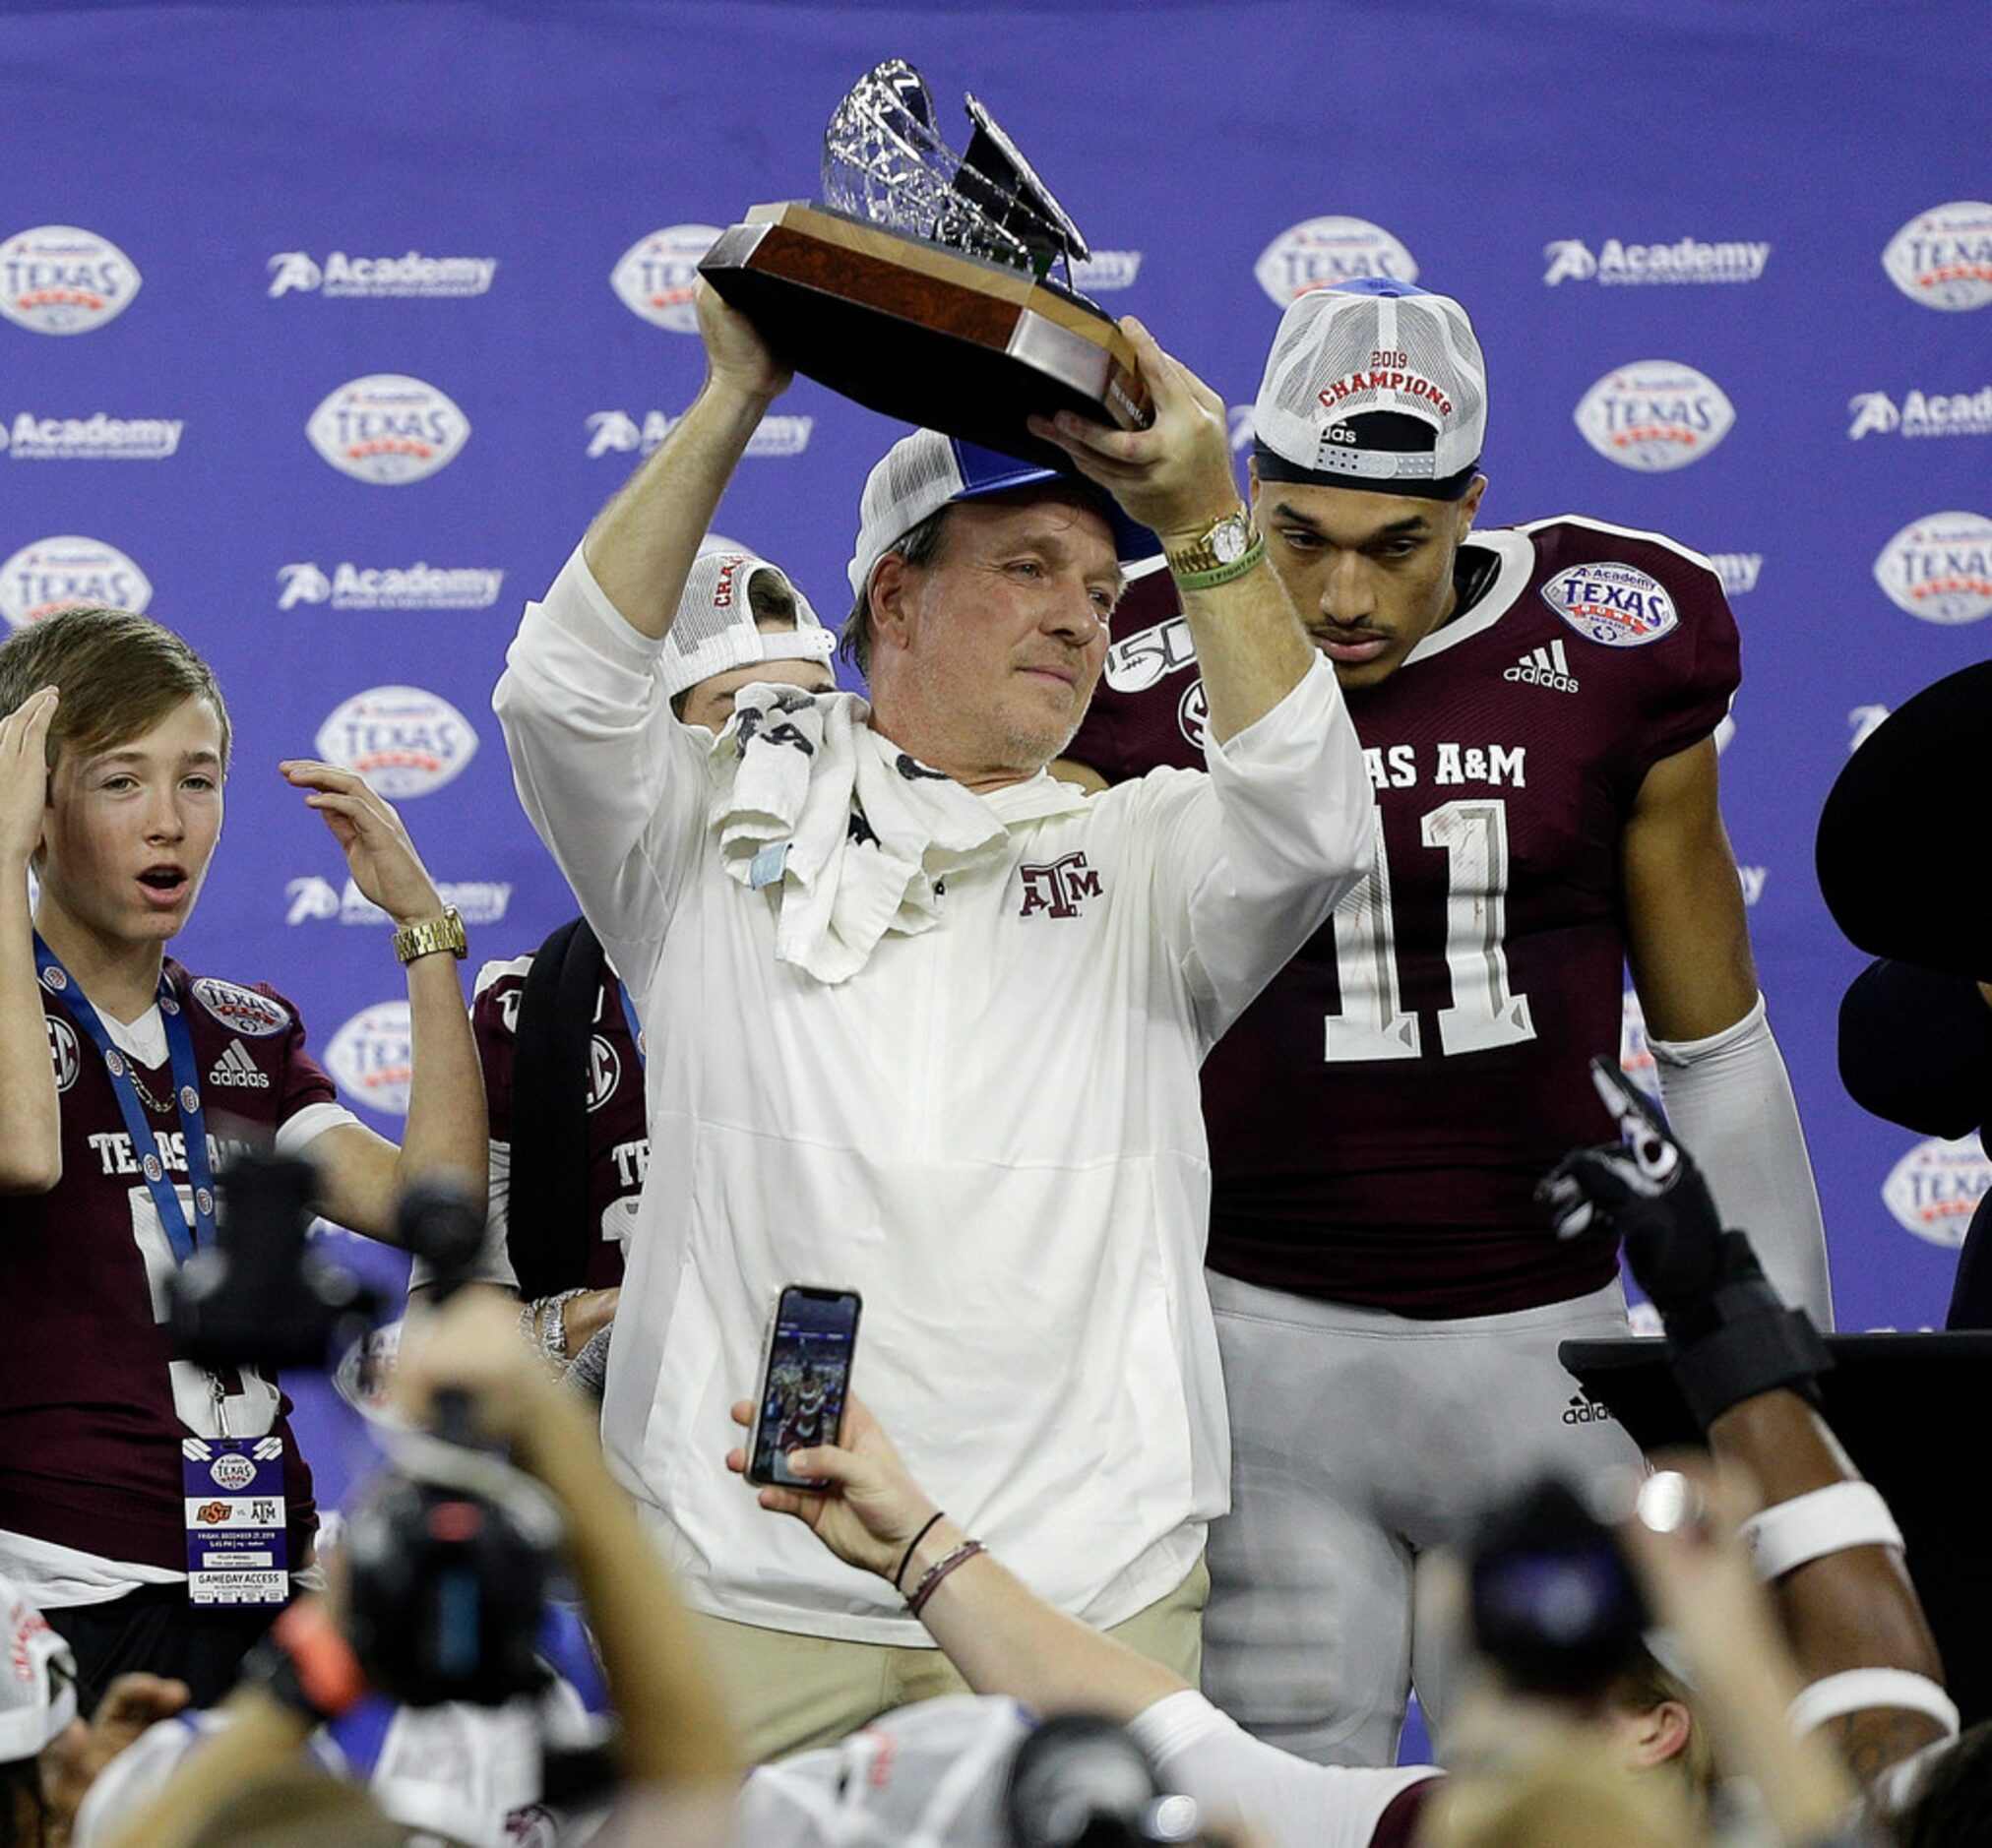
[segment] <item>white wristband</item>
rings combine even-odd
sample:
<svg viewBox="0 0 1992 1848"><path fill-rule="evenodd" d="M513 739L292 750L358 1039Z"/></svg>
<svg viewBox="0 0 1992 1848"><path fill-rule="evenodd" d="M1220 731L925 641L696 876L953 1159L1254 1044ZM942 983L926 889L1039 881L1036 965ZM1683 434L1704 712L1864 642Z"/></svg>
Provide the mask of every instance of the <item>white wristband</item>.
<svg viewBox="0 0 1992 1848"><path fill-rule="evenodd" d="M1787 1721L1794 1734L1803 1734L1828 1721L1854 1712L1878 1707L1917 1711L1938 1722L1953 1737L1960 1729L1960 1711L1941 1687L1925 1676L1900 1669L1869 1667L1848 1670L1825 1678L1806 1687L1787 1709Z"/></svg>
<svg viewBox="0 0 1992 1848"><path fill-rule="evenodd" d="M1903 1546L1902 1536L1881 1494L1868 1482L1849 1479L1778 1503L1742 1523L1739 1531L1760 1580L1769 1583L1807 1563L1842 1550L1865 1545Z"/></svg>

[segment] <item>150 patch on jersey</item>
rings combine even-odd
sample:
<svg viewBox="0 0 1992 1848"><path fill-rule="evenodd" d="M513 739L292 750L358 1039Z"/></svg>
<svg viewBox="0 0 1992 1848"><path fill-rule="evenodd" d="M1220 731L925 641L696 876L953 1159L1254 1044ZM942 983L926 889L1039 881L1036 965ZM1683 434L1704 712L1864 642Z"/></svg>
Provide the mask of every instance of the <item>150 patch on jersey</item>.
<svg viewBox="0 0 1992 1848"><path fill-rule="evenodd" d="M208 1011L232 1030L250 1037L268 1037L283 1031L290 1023L290 1015L280 1004L253 990L213 978L200 978L193 983L192 994Z"/></svg>
<svg viewBox="0 0 1992 1848"><path fill-rule="evenodd" d="M1642 647L1661 639L1678 628L1681 621L1673 596L1651 576L1624 563L1604 562L1570 568L1556 575L1540 588L1543 601L1580 635L1604 646L1625 647Z"/></svg>

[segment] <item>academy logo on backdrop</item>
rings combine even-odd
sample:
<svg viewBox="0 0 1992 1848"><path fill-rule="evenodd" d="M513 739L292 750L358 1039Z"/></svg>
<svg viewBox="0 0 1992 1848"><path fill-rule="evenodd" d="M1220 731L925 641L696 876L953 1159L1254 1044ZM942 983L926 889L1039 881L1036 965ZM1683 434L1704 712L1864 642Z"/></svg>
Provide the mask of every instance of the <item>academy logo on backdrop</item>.
<svg viewBox="0 0 1992 1848"><path fill-rule="evenodd" d="M287 881L285 925L294 927L308 922L335 921L342 925L393 926L392 916L365 896L349 877L341 890L323 877L311 876ZM476 882L436 882L440 903L457 908L467 926L490 925L504 920L513 889L510 883Z"/></svg>
<svg viewBox="0 0 1992 1848"><path fill-rule="evenodd" d="M114 243L93 232L75 226L45 225L17 233L0 242L0 315L32 332L49 336L89 333L107 324L132 303L142 279L136 266Z"/></svg>
<svg viewBox="0 0 1992 1848"><path fill-rule="evenodd" d="M278 608L284 611L302 604L327 604L335 610L433 610L489 608L498 598L505 573L499 569L432 567L422 562L400 568L362 567L345 560L335 566L330 577L313 562L286 564L277 574L281 588Z"/></svg>
<svg viewBox="0 0 1992 1848"><path fill-rule="evenodd" d="M411 1074L411 1028L409 1003L402 999L369 1007L342 1023L328 1045L325 1064L342 1090L364 1106L386 1114L405 1116L407 1112Z"/></svg>
<svg viewBox="0 0 1992 1848"><path fill-rule="evenodd" d="M1978 308L1992 300L1992 203L1961 201L1939 206L1913 218L1895 235L1882 254L1882 264L1891 280L1911 299L1936 310L1961 311Z"/></svg>
<svg viewBox="0 0 1992 1848"><path fill-rule="evenodd" d="M1857 441L1872 433L1920 437L1961 435L1974 436L1992 435L1992 384L1973 394L1908 392L1899 406L1886 392L1859 393L1849 400L1849 438Z"/></svg>
<svg viewBox="0 0 1992 1848"><path fill-rule="evenodd" d="M1874 575L1880 586L1899 608L1920 619L1944 625L1962 625L1992 614L1992 520L1974 513L1951 512L1932 515L1908 524L1890 540L1875 562Z"/></svg>
<svg viewBox="0 0 1992 1848"><path fill-rule="evenodd" d="M315 408L306 427L311 443L328 462L353 478L376 485L402 485L432 475L453 461L467 442L470 427L463 410L440 389L407 375L380 374L354 379L336 389Z"/></svg>
<svg viewBox="0 0 1992 1848"><path fill-rule="evenodd" d="M392 800L429 793L451 782L474 757L479 739L467 718L444 699L425 690L406 686L383 686L364 691L342 704L322 724L314 741L319 757L358 772L376 792Z"/></svg>
<svg viewBox="0 0 1992 1848"><path fill-rule="evenodd" d="M1134 285L1144 259L1144 253L1139 251L1094 251L1090 257L1073 262L1071 268L1075 287L1089 293L1118 292Z"/></svg>
<svg viewBox="0 0 1992 1848"><path fill-rule="evenodd" d="M619 409L590 413L585 421L588 433L587 455L591 460L612 454L636 453L647 457L661 445L676 419L666 412L653 409L639 419ZM776 414L763 417L749 441L744 455L750 458L787 458L800 455L807 449L813 428L812 415Z"/></svg>
<svg viewBox="0 0 1992 1848"><path fill-rule="evenodd" d="M1574 414L1579 429L1596 452L1622 466L1641 471L1663 471L1682 467L1708 455L1733 427L1736 412L1720 388L1706 375L1680 362L1649 360L1623 367L1604 376L1585 395Z"/></svg>
<svg viewBox="0 0 1992 1848"><path fill-rule="evenodd" d="M1646 647L1664 638L1679 626L1679 615L1669 592L1655 579L1627 563L1603 562L1570 568L1556 575L1540 588L1543 601L1581 636L1610 647Z"/></svg>
<svg viewBox="0 0 1992 1848"><path fill-rule="evenodd" d="M1582 240L1556 240L1544 247L1545 285L1555 286L1567 280L1618 284L1740 283L1757 281L1764 273L1772 245L1762 242L1705 242L1688 237L1669 243L1628 243L1615 238L1604 240L1595 254Z"/></svg>
<svg viewBox="0 0 1992 1848"><path fill-rule="evenodd" d="M697 317L694 295L698 265L720 233L718 227L699 224L680 224L659 229L638 240L619 258L609 277L615 293L632 312L665 330L683 334L697 334Z"/></svg>
<svg viewBox="0 0 1992 1848"><path fill-rule="evenodd" d="M349 256L342 250L329 253L322 264L303 251L281 252L268 259L270 297L316 292L328 298L455 298L483 295L490 289L497 265L496 258L463 257L431 258L412 250L400 257Z"/></svg>
<svg viewBox="0 0 1992 1848"><path fill-rule="evenodd" d="M153 587L141 568L121 551L99 540L76 534L41 539L20 549L0 566L0 614L14 627L24 627L65 608L87 604L101 604L143 613L152 599Z"/></svg>
<svg viewBox="0 0 1992 1848"><path fill-rule="evenodd" d="M88 417L43 417L23 409L8 423L0 422L0 448L15 462L84 460L134 461L163 460L175 455L184 427L183 419L116 418L99 411Z"/></svg>
<svg viewBox="0 0 1992 1848"><path fill-rule="evenodd" d="M1756 588L1761 575L1764 555L1752 553L1712 553L1707 555L1720 582L1725 596L1731 598Z"/></svg>
<svg viewBox="0 0 1992 1848"><path fill-rule="evenodd" d="M1882 1199L1898 1222L1910 1233L1933 1244L1954 1249L1961 1245L1972 1214L1992 1184L1992 1165L1976 1136L1957 1140L1931 1139L1917 1143L1896 1165L1883 1184Z"/></svg>
<svg viewBox="0 0 1992 1848"><path fill-rule="evenodd" d="M1384 277L1405 283L1415 282L1419 268L1404 245L1389 231L1369 221L1352 216L1331 216L1310 219L1282 231L1264 251L1254 267L1254 276L1271 299L1281 308L1310 290L1364 277Z"/></svg>

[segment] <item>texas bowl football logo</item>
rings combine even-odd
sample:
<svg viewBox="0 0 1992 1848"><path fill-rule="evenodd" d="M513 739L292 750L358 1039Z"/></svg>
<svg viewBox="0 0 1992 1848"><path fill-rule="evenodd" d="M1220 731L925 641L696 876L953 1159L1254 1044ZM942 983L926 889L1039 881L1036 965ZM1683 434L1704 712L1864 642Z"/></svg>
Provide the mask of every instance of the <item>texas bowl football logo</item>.
<svg viewBox="0 0 1992 1848"><path fill-rule="evenodd" d="M43 538L25 546L0 565L0 613L13 627L25 627L65 608L89 604L145 612L154 590L144 572L127 555L99 540L75 534Z"/></svg>
<svg viewBox="0 0 1992 1848"><path fill-rule="evenodd" d="M443 698L425 690L406 686L383 686L364 691L342 704L323 723L314 741L319 757L358 772L374 790L391 800L429 793L453 780L474 756L479 739L467 718Z"/></svg>
<svg viewBox="0 0 1992 1848"><path fill-rule="evenodd" d="M193 997L211 1014L233 1032L249 1037L272 1037L290 1025L291 1016L282 1005L258 991L214 978L199 978L193 985Z"/></svg>
<svg viewBox="0 0 1992 1848"><path fill-rule="evenodd" d="M1592 642L1615 647L1646 647L1678 629L1680 618L1669 591L1650 575L1622 562L1603 562L1571 568L1558 574L1540 588L1543 601L1580 635Z"/></svg>
<svg viewBox="0 0 1992 1848"><path fill-rule="evenodd" d="M308 439L329 463L357 480L378 485L404 485L438 472L462 451L471 428L463 410L439 389L407 375L383 374L357 378L338 388L317 406L307 424Z"/></svg>
<svg viewBox="0 0 1992 1848"><path fill-rule="evenodd" d="M214 1460L210 1467L211 1478L219 1488L232 1493L246 1489L255 1479L255 1466L250 1458L238 1452L226 1452Z"/></svg>
<svg viewBox="0 0 1992 1848"><path fill-rule="evenodd" d="M1992 203L1961 201L1939 206L1918 216L1903 226L1886 248L1881 259L1887 275L1903 293L1926 307L1949 312L1980 308L1992 299Z"/></svg>
<svg viewBox="0 0 1992 1848"><path fill-rule="evenodd" d="M45 225L14 234L0 244L0 314L33 333L58 336L89 333L107 324L130 305L142 282L137 267L114 243L90 231L67 225Z"/></svg>
<svg viewBox="0 0 1992 1848"><path fill-rule="evenodd" d="M1912 1234L1933 1244L1954 1249L1961 1246L1974 1211L1992 1185L1992 1165L1976 1136L1956 1140L1930 1139L1915 1145L1897 1164L1883 1185L1882 1198L1897 1221Z"/></svg>
<svg viewBox="0 0 1992 1848"><path fill-rule="evenodd" d="M342 1089L366 1107L390 1115L406 1115L411 1076L411 1029L409 1006L405 1001L390 1001L365 1009L342 1024L331 1040L326 1053L326 1065Z"/></svg>
<svg viewBox="0 0 1992 1848"><path fill-rule="evenodd" d="M1925 621L1953 627L1976 621L1992 612L1992 520L1970 512L1933 514L1904 527L1890 540L1874 564L1875 581L1899 607Z"/></svg>
<svg viewBox="0 0 1992 1848"><path fill-rule="evenodd" d="M1332 216L1314 218L1287 228L1269 245L1255 264L1254 275L1271 299L1281 309L1305 292L1360 278L1381 277L1406 283L1414 282L1419 270L1408 249L1386 228L1353 216Z"/></svg>
<svg viewBox="0 0 1992 1848"><path fill-rule="evenodd" d="M1578 427L1594 450L1621 466L1653 473L1682 467L1707 456L1734 426L1735 410L1720 388L1706 375L1679 362L1647 360L1621 368L1595 382L1573 413Z"/></svg>
<svg viewBox="0 0 1992 1848"><path fill-rule="evenodd" d="M694 297L698 264L720 233L717 227L699 224L680 224L659 229L638 240L620 257L609 277L616 294L633 313L668 331L684 334L697 333L697 315Z"/></svg>

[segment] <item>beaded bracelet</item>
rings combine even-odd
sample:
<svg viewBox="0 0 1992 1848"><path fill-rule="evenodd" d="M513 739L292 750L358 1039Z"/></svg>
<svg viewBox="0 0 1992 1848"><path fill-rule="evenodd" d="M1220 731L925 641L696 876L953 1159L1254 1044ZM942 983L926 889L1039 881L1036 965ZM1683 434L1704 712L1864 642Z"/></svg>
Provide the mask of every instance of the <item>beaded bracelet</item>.
<svg viewBox="0 0 1992 1848"><path fill-rule="evenodd" d="M946 1576L972 1558L984 1553L985 1549L979 1540L970 1539L964 1542L930 1568L923 1576L908 1600L908 1612L917 1619L925 1605Z"/></svg>

